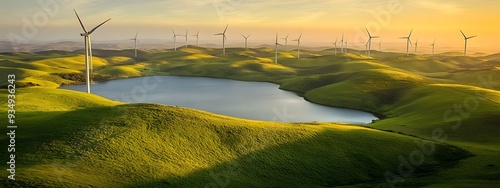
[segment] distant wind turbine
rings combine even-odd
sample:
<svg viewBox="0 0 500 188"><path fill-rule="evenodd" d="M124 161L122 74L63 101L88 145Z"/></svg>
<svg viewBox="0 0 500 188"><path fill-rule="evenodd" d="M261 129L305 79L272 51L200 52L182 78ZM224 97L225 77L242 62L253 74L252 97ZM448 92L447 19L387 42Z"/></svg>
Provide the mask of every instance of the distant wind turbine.
<svg viewBox="0 0 500 188"><path fill-rule="evenodd" d="M227 40L226 35L227 34L225 34L228 27L228 24L227 24L223 32L222 33L214 34L217 35L221 35L223 38L222 42L223 46L223 54L225 54L225 41Z"/></svg>
<svg viewBox="0 0 500 188"><path fill-rule="evenodd" d="M137 40L138 34L138 33L137 31L135 38L129 40L134 40L134 44L135 54L136 59L137 57L137 46L138 38Z"/></svg>
<svg viewBox="0 0 500 188"><path fill-rule="evenodd" d="M418 37L415 43L415 47L414 51L416 51L413 53L417 54L418 42L419 38L418 40Z"/></svg>
<svg viewBox="0 0 500 188"><path fill-rule="evenodd" d="M349 52L348 51L348 38L346 38L345 45L345 53Z"/></svg>
<svg viewBox="0 0 500 188"><path fill-rule="evenodd" d="M379 52L381 52L381 40L378 45L379 47Z"/></svg>
<svg viewBox="0 0 500 188"><path fill-rule="evenodd" d="M302 32L299 37L300 38L298 38L292 41L297 41L298 42L297 55L298 60L300 57L300 46L301 42L299 41L301 40Z"/></svg>
<svg viewBox="0 0 500 188"><path fill-rule="evenodd" d="M367 51L368 55L368 58L370 58L371 44L371 43L372 38L379 38L379 36L372 36L366 27L365 28L366 30L369 38L368 41L368 53Z"/></svg>
<svg viewBox="0 0 500 188"><path fill-rule="evenodd" d="M400 39L406 39L407 41L407 52L406 54L408 57L409 53L409 47L411 44L411 40L410 39L413 29L412 29L407 37L400 37Z"/></svg>
<svg viewBox="0 0 500 188"><path fill-rule="evenodd" d="M199 29L196 35L192 35L192 36L196 36L196 45L199 46Z"/></svg>
<svg viewBox="0 0 500 188"><path fill-rule="evenodd" d="M185 35L181 35L179 36L184 36L185 38L185 47L189 46L188 45L188 30L187 30Z"/></svg>
<svg viewBox="0 0 500 188"><path fill-rule="evenodd" d="M276 33L275 48L275 62L277 65L278 61L278 46L284 46L278 43L278 34Z"/></svg>
<svg viewBox="0 0 500 188"><path fill-rule="evenodd" d="M432 46L432 54L434 54L435 45L436 39L434 41L430 46Z"/></svg>
<svg viewBox="0 0 500 188"><path fill-rule="evenodd" d="M91 93L90 86L90 75L92 63L92 53L91 40L90 35L98 28L110 20L111 20L111 18L106 20L89 31L87 31L80 18L75 9L74 11L82 28L84 32L84 33L79 34L84 37L85 45L85 55L86 73L86 77L87 93ZM89 61L90 59L90 63Z"/></svg>
<svg viewBox="0 0 500 188"><path fill-rule="evenodd" d="M341 44L341 53L344 53L344 34L343 32L342 37L340 42Z"/></svg>
<svg viewBox="0 0 500 188"><path fill-rule="evenodd" d="M336 38L336 41L331 44L334 44L334 53L336 56L337 50L337 44L338 38Z"/></svg>
<svg viewBox="0 0 500 188"><path fill-rule="evenodd" d="M281 39L284 39L285 40L284 51L288 50L287 49L287 42L289 35L289 34L285 37Z"/></svg>
<svg viewBox="0 0 500 188"><path fill-rule="evenodd" d="M174 51L176 51L176 40L177 36L183 36L179 34L176 34L174 30L172 30L173 34L174 46Z"/></svg>
<svg viewBox="0 0 500 188"><path fill-rule="evenodd" d="M466 56L467 48L467 43L468 39L474 38L478 36L477 35L473 36L471 36L467 37L463 32L461 29L460 31L462 34L464 38L465 42L464 52L464 56Z"/></svg>
<svg viewBox="0 0 500 188"><path fill-rule="evenodd" d="M252 35L250 34L247 36L242 35L245 40L245 50L247 47L247 39Z"/></svg>

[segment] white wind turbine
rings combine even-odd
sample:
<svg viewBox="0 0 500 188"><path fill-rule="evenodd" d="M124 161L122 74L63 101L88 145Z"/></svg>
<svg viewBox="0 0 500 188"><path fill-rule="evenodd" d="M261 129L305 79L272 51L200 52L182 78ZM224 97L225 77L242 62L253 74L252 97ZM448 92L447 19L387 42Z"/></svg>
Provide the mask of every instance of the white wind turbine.
<svg viewBox="0 0 500 188"><path fill-rule="evenodd" d="M341 44L341 53L344 53L344 34L343 32L342 37L340 42Z"/></svg>
<svg viewBox="0 0 500 188"><path fill-rule="evenodd" d="M284 46L278 43L278 34L276 33L275 48L275 62L277 65L278 61L278 46Z"/></svg>
<svg viewBox="0 0 500 188"><path fill-rule="evenodd" d="M225 34L228 27L228 25L226 25L226 27L222 33L214 34L217 35L221 35L223 38L222 42L223 40L223 54L225 54L225 42L227 39Z"/></svg>
<svg viewBox="0 0 500 188"><path fill-rule="evenodd" d="M346 38L345 45L345 53L349 52L348 51L348 38Z"/></svg>
<svg viewBox="0 0 500 188"><path fill-rule="evenodd" d="M417 54L418 42L419 38L418 40L418 37L415 43L415 47L414 52L415 50L414 54Z"/></svg>
<svg viewBox="0 0 500 188"><path fill-rule="evenodd" d="M337 44L338 38L336 38L336 41L331 44L334 44L334 53L336 56L337 50Z"/></svg>
<svg viewBox="0 0 500 188"><path fill-rule="evenodd" d="M185 37L185 47L188 47L188 30L187 30L185 35L181 35Z"/></svg>
<svg viewBox="0 0 500 188"><path fill-rule="evenodd" d="M281 38L285 40L284 51L288 50L287 49L287 42L289 35L289 33L285 38Z"/></svg>
<svg viewBox="0 0 500 188"><path fill-rule="evenodd" d="M298 43L297 54L297 58L300 58L300 46L301 42L300 41L302 34L302 32L299 37L300 38L298 38L292 41L297 41Z"/></svg>
<svg viewBox="0 0 500 188"><path fill-rule="evenodd" d="M90 73L92 70L91 65L92 67L92 53L91 40L90 35L98 28L110 20L111 20L111 18L106 20L89 31L87 31L80 18L75 9L74 11L82 28L84 32L84 33L79 34L84 37L85 45L85 55L86 73L86 77L87 93L91 93L90 86Z"/></svg>
<svg viewBox="0 0 500 188"><path fill-rule="evenodd" d="M413 29L412 29L407 37L400 37L400 39L406 39L407 41L407 52L406 54L408 57L409 53L409 47L411 44L411 40L410 39Z"/></svg>
<svg viewBox="0 0 500 188"><path fill-rule="evenodd" d="M183 36L179 34L176 34L174 30L172 30L173 34L174 46L174 51L176 51L176 40L177 36Z"/></svg>
<svg viewBox="0 0 500 188"><path fill-rule="evenodd" d="M137 43L138 41L141 42L137 39L138 35L138 33L137 31L135 38L129 40L134 40L134 44L135 54L136 59L137 57Z"/></svg>
<svg viewBox="0 0 500 188"><path fill-rule="evenodd" d="M464 38L465 42L464 52L464 56L466 56L467 48L467 43L468 39L474 38L478 36L477 35L468 37L464 34L462 30L459 31L462 33L462 34Z"/></svg>
<svg viewBox="0 0 500 188"><path fill-rule="evenodd" d="M367 44L367 50L368 58L370 58L371 44L372 37L373 38L379 38L379 36L372 36L366 27L365 28L366 30L369 38Z"/></svg>
<svg viewBox="0 0 500 188"><path fill-rule="evenodd" d="M192 35L192 36L196 36L196 45L199 46L199 29L196 35Z"/></svg>
<svg viewBox="0 0 500 188"><path fill-rule="evenodd" d="M434 41L430 46L432 46L432 54L434 54L435 45L436 39Z"/></svg>
<svg viewBox="0 0 500 188"><path fill-rule="evenodd" d="M247 39L252 35L250 34L247 36L242 35L245 40L245 50L247 47Z"/></svg>

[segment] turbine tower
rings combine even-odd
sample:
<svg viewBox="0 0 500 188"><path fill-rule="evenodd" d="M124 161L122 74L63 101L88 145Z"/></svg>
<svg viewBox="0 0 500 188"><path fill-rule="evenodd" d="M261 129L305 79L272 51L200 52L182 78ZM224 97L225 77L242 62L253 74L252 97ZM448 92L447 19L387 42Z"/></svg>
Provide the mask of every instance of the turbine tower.
<svg viewBox="0 0 500 188"><path fill-rule="evenodd" d="M335 42L332 42L333 45L334 43L334 53L336 56L337 50L337 43L338 39L337 37Z"/></svg>
<svg viewBox="0 0 500 188"><path fill-rule="evenodd" d="M432 46L432 54L434 54L435 45L436 39L434 41L430 46Z"/></svg>
<svg viewBox="0 0 500 188"><path fill-rule="evenodd" d="M466 56L467 48L467 43L468 39L474 38L478 36L477 35L473 36L471 36L467 37L463 32L461 29L460 31L462 34L464 38L465 42L464 53L464 57Z"/></svg>
<svg viewBox="0 0 500 188"><path fill-rule="evenodd" d="M284 46L278 43L278 34L276 33L275 48L275 62L277 65L278 61L278 46Z"/></svg>
<svg viewBox="0 0 500 188"><path fill-rule="evenodd" d="M135 58L137 58L137 46L138 38L137 40L138 34L138 33L137 31L135 38L129 40L134 40L134 44L135 54Z"/></svg>
<svg viewBox="0 0 500 188"><path fill-rule="evenodd" d="M365 28L366 30L369 38L367 44L367 50L368 58L370 58L371 44L372 37L373 38L379 38L379 36L372 36L366 27Z"/></svg>
<svg viewBox="0 0 500 188"><path fill-rule="evenodd" d="M223 38L222 42L223 46L222 45L223 49L223 54L225 54L225 42L227 39L225 34L228 27L228 26L227 24L223 32L222 33L214 34L217 35L221 35Z"/></svg>
<svg viewBox="0 0 500 188"><path fill-rule="evenodd" d="M297 41L298 42L297 55L298 60L300 57L300 46L301 42L300 41L302 34L302 32L299 37L300 38L298 38L292 41Z"/></svg>
<svg viewBox="0 0 500 188"><path fill-rule="evenodd" d="M400 37L400 39L406 39L407 41L407 52L406 54L408 57L409 53L409 47L411 44L411 40L410 39L413 29L412 29L407 37Z"/></svg>
<svg viewBox="0 0 500 188"><path fill-rule="evenodd" d="M381 52L381 41L380 40L378 45L379 47L379 52Z"/></svg>
<svg viewBox="0 0 500 188"><path fill-rule="evenodd" d="M174 51L176 51L176 40L177 36L183 36L179 34L176 34L174 30L172 30L173 34L174 46Z"/></svg>
<svg viewBox="0 0 500 188"><path fill-rule="evenodd" d="M196 36L196 45L199 46L199 29L196 35L192 35L192 36Z"/></svg>
<svg viewBox="0 0 500 188"><path fill-rule="evenodd" d="M90 75L92 63L92 53L91 40L90 35L98 28L110 20L111 20L111 18L106 20L89 31L87 31L80 18L75 9L74 11L82 28L84 32L84 33L79 34L84 37L85 49L85 54L86 74L86 79L87 93L91 93L90 86Z"/></svg>
<svg viewBox="0 0 500 188"><path fill-rule="evenodd" d="M245 50L247 47L247 39L252 35L250 34L247 36L242 35L245 40Z"/></svg>
<svg viewBox="0 0 500 188"><path fill-rule="evenodd" d="M289 33L285 38L281 38L285 40L284 51L288 50L287 49L287 42L289 35Z"/></svg>

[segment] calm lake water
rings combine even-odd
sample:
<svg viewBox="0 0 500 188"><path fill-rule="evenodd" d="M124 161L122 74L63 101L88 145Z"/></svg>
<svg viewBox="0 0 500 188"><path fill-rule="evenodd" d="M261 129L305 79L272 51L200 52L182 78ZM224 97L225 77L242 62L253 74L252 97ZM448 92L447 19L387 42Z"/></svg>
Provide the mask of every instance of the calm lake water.
<svg viewBox="0 0 500 188"><path fill-rule="evenodd" d="M309 122L313 121L328 122L342 122L356 124L361 124L368 123L377 118L373 115L369 113L361 111L323 106L309 102L292 92L280 90L279 85L270 83L260 82L250 82L198 77L156 76L114 80L100 83L93 83L91 87L91 92L109 99L121 101L129 103L155 103L193 108L224 115L249 119L271 121L294 122ZM81 91L86 91L86 85L67 85L60 88Z"/></svg>

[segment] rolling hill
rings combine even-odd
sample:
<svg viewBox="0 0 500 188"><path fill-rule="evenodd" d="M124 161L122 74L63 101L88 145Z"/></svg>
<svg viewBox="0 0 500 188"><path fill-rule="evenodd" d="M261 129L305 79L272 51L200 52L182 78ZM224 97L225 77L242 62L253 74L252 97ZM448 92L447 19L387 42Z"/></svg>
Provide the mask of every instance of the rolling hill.
<svg viewBox="0 0 500 188"><path fill-rule="evenodd" d="M95 50L94 79L102 80L153 75L201 76L278 83L284 89L296 92L310 101L324 105L364 110L375 114L382 119L364 127L328 123L279 123L252 121L220 116L191 109L153 104L124 104L77 92L56 89L59 85L80 83L83 57L77 52L52 51L34 53L0 53L0 74L18 74L19 98L28 99L19 101L19 119L24 120L25 141L20 141L24 151L19 175L26 178L18 183L22 185L60 185L110 187L134 186L147 187L238 186L242 187L349 186L386 186L385 171L397 172L402 162L398 156L407 156L419 148L419 142L436 145L436 150L429 155L413 174L397 184L404 186L466 187L473 186L488 187L500 183L500 153L497 121L500 113L500 70L494 61L495 55L482 57L459 57L451 55L405 55L394 53L373 52L373 59L354 53L332 55L330 51L303 51L300 59L295 59L296 52L279 52L280 64L273 64L274 52L266 48L253 49L229 48L226 55L220 55L218 49L190 46L176 51L141 51L139 59L129 58L130 50ZM7 142L7 137L1 135L0 143ZM0 85L5 85L7 81L0 81ZM438 133L443 137L435 140ZM3 104L0 110L6 110Z"/></svg>

